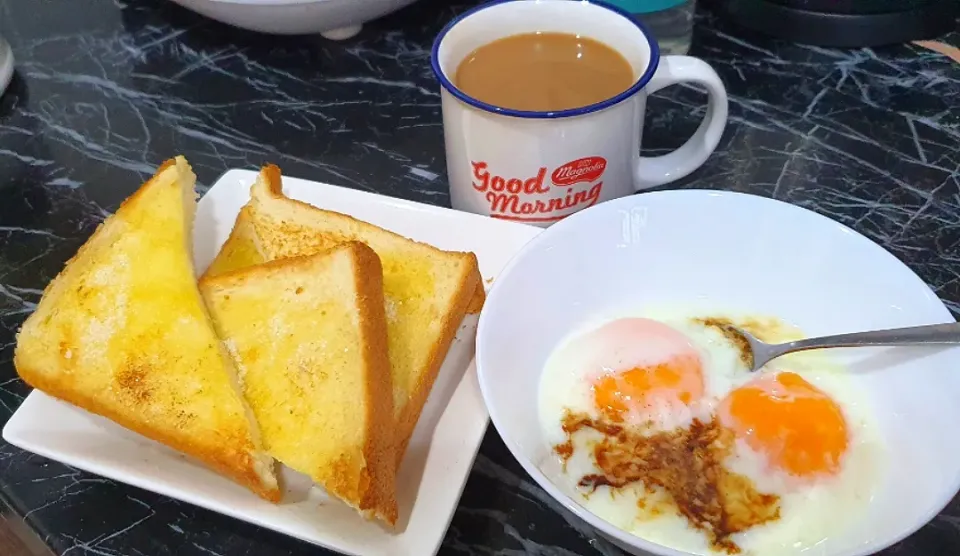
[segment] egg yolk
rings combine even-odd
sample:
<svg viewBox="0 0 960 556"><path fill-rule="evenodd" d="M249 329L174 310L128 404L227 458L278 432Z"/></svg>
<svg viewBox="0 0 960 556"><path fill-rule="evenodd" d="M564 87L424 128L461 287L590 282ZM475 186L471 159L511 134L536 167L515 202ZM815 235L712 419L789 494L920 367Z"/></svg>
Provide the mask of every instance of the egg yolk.
<svg viewBox="0 0 960 556"><path fill-rule="evenodd" d="M688 405L702 396L703 390L703 383L699 360L688 357L679 357L669 361L647 367L637 367L618 373L607 374L593 384L595 405L610 418L620 421L628 411L634 410L642 415L654 410L657 406L671 408L679 404Z"/></svg>
<svg viewBox="0 0 960 556"><path fill-rule="evenodd" d="M595 331L593 346L604 348L603 364L599 365L604 373L592 381L594 404L603 415L612 420L623 421L627 419L656 420L662 411L672 411L697 401L703 396L704 382L700 358L686 336L671 327L650 319L622 319Z"/></svg>
<svg viewBox="0 0 960 556"><path fill-rule="evenodd" d="M846 452L849 440L846 421L840 408L828 395L793 372L781 372L774 376L765 376L731 392L721 404L720 415L725 425L729 427L753 449L765 455L773 465L791 474L802 477L809 477L821 474L835 474L840 468L842 455Z"/></svg>

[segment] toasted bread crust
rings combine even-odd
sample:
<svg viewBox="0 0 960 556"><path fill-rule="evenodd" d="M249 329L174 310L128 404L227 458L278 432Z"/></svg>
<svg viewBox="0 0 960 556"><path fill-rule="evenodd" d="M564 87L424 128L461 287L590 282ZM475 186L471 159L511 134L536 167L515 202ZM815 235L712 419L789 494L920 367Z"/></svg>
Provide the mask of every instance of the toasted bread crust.
<svg viewBox="0 0 960 556"><path fill-rule="evenodd" d="M236 219L235 223L227 240L201 277L201 280L220 274L255 264L261 264L266 260L259 245L259 240L252 222L252 210L249 204L242 207Z"/></svg>
<svg viewBox="0 0 960 556"><path fill-rule="evenodd" d="M283 194L280 171L278 167L272 164L268 164L261 169L261 178L251 188L251 197L256 199L260 192L270 197L319 213L345 219L361 227L374 228L380 233L408 243L418 245L439 253L452 254L471 257L476 265L476 255L468 252L448 251L440 249L428 243L418 241L344 213L318 207L311 204L288 197ZM482 306L482 299L486 297L481 284L479 292L470 292L481 299L478 305ZM362 241L358 239L346 239L357 241ZM268 257L273 254L265 253ZM260 184L266 186L261 189ZM472 307L478 307L474 303Z"/></svg>
<svg viewBox="0 0 960 556"><path fill-rule="evenodd" d="M199 443L183 442L166 431L153 429L142 426L121 413L113 411L101 402L96 395L62 388L62 383L44 380L44 373L23 365L18 365L17 370L23 380L29 385L49 395L111 420L123 427L202 461L212 469L246 487L261 497L273 503L279 502L282 496L279 488L266 488L259 475L253 471L255 463L250 454L254 447L247 438L227 438L223 450L211 450Z"/></svg>
<svg viewBox="0 0 960 556"><path fill-rule="evenodd" d="M405 455L406 449L440 369L469 306L475 302L477 289L483 290L481 277L475 254L468 252L468 256L473 258L473 264L465 267L455 299L454 309L446 314L442 324L442 333L431 347L428 363L399 419L397 436L398 442L396 453L396 467L399 469Z"/></svg>
<svg viewBox="0 0 960 556"><path fill-rule="evenodd" d="M366 374L366 396L362 401L367 425L362 446L362 463L351 457L346 456L312 473L310 469L296 469L311 476L330 493L357 509L366 519L377 518L392 526L398 519L394 463L395 457L392 381L387 342L387 330L380 259L373 250L361 242L350 241L319 252L269 261L258 265L235 269L213 276L206 276L200 280L200 288L205 296L220 295L242 286L247 281L256 277L268 278L296 267L344 252L352 259L354 286L357 293L357 316L362 342L360 348ZM324 411L320 406L315 411Z"/></svg>
<svg viewBox="0 0 960 556"><path fill-rule="evenodd" d="M26 383L52 396L109 419L124 427L198 459L216 471L249 488L263 498L273 502L280 501L281 494L271 469L263 469L264 474L258 473L254 453L259 452L252 439L255 431L248 430L246 422L234 429L220 431L223 436L216 444L163 428L166 423L138 422L138 416L123 412L120 405L109 403L113 392L87 391L76 387L70 374L85 371L77 368L69 356L71 348L76 348L69 324L61 322L59 332L64 335L59 345L44 346L51 339L36 336L36 330L46 327L45 320L55 317L57 303L63 298L78 296L79 292L67 291L67 281L82 270L73 271L88 258L94 259L100 250L108 250L129 215L142 210L143 197L154 187L181 187L190 195L189 202L195 203L195 193L192 189L192 174L185 160L178 157L164 162L153 176L122 203L114 215L107 218L67 262L61 271L46 287L37 309L23 325L14 354L14 362L17 372ZM32 362L31 357L44 348L56 350L59 346L60 356L58 369L42 368ZM179 181L185 177L181 172L170 184L159 183L167 170L178 165L186 170L191 180L190 190ZM26 330L31 330L29 351L22 341ZM199 290L195 297L203 312ZM141 372L157 372L155 368L146 367ZM192 219L192 209L187 215L187 226ZM185 246L183 255L189 259L189 249ZM223 359L224 366L230 361Z"/></svg>
<svg viewBox="0 0 960 556"><path fill-rule="evenodd" d="M90 250L100 236L105 233L104 229L106 221L100 223L88 239L80 247L76 253L68 259L61 270L47 285L44 289L43 296L56 287L59 278L65 274L70 265L80 258L85 253ZM166 169L176 165L176 159L168 159L159 166L156 172L148 181L143 184L132 194L121 202L115 214L120 214L128 210L131 205L136 205L145 193L161 176ZM28 320L33 317L32 313Z"/></svg>
<svg viewBox="0 0 960 556"><path fill-rule="evenodd" d="M308 207L314 210L322 210L326 212L330 212L357 222L366 223L350 215L322 209L300 201L286 197L282 190L282 178L280 169L276 165L268 164L261 169L261 176L266 187L264 192L275 198L281 198L289 202ZM472 294L469 304L466 309L466 314L475 314L480 312L485 302L486 295L481 278L478 286ZM436 249L431 245L405 238L403 239ZM402 237L389 230L382 229L382 231L395 236ZM245 210L250 205L245 205ZM480 268L477 266L478 274ZM475 260L475 255L471 254Z"/></svg>
<svg viewBox="0 0 960 556"><path fill-rule="evenodd" d="M325 237L321 232L309 238L297 238L304 233L294 224L289 231L285 231L286 222L275 223L280 234L288 234L296 248L288 249L285 244L276 253L265 247L264 254L269 258L289 255L288 251L296 252L304 242L312 240L315 248L327 248L332 244L348 239L363 241L363 233L373 233L392 238L407 245L418 245L445 257L454 256L466 261L451 305L440 323L440 332L426 354L426 363L420 368L414 386L407 394L407 401L402 408L396 408L397 468L401 463L411 436L443 362L465 314L470 310L479 311L485 299L485 293L475 253L444 251L426 243L416 241L349 215L317 207L307 203L286 197L282 191L281 174L279 168L274 165L266 165L261 171L260 177L251 188L254 226L270 226L257 217L263 199L274 199L290 205L284 209L290 210L294 207L316 214L321 218L340 220L340 226L354 229L347 238Z"/></svg>
<svg viewBox="0 0 960 556"><path fill-rule="evenodd" d="M361 511L370 508L382 519L391 525L396 523L398 516L396 496L394 459L396 452L393 417L394 413L391 371L387 343L387 323L383 298L383 273L380 259L372 249L360 242L350 242L356 266L360 271L356 276L356 286L361 302L360 324L363 337L367 340L363 348L368 370L371 376L367 402L367 418L371 425L364 450L369 467L374 471L369 489L360 504Z"/></svg>
<svg viewBox="0 0 960 556"><path fill-rule="evenodd" d="M482 283L482 279L480 284L471 298L470 303L466 310L467 314L476 314L481 311L486 299L485 290Z"/></svg>

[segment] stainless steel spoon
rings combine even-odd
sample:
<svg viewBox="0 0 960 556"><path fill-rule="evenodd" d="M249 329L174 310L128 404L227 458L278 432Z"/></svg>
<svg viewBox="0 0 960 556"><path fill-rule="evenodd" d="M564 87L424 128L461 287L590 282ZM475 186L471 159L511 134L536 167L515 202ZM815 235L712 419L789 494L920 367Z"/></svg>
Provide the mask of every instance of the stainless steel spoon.
<svg viewBox="0 0 960 556"><path fill-rule="evenodd" d="M960 323L941 324L835 335L816 338L809 338L781 344L769 344L761 341L746 331L731 325L723 325L727 331L743 339L741 343L743 359L752 372L757 371L768 362L785 354L801 351L826 348L847 347L940 345L951 344L960 344Z"/></svg>

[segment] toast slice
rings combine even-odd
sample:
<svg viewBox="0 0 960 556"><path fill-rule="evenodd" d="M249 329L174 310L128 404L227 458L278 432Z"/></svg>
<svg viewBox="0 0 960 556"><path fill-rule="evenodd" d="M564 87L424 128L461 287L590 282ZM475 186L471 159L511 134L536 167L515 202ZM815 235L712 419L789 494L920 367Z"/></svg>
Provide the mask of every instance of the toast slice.
<svg viewBox="0 0 960 556"><path fill-rule="evenodd" d="M392 394L381 264L375 252L360 242L347 242L323 253L300 257L288 258L202 279L199 284L218 331L240 372L245 395L262 428L264 443L269 453L287 466L309 476L329 492L367 515L394 524L397 518Z"/></svg>
<svg viewBox="0 0 960 556"><path fill-rule="evenodd" d="M325 210L285 197L282 192L280 171L275 165L264 166L251 190L250 216L262 254L268 261L318 252L348 241L362 241L376 252L382 262L388 338L394 396L398 467L426 400L459 326L478 289L482 292L482 282L475 254L445 251L412 240L347 215Z"/></svg>
<svg viewBox="0 0 960 556"><path fill-rule="evenodd" d="M205 272L203 277L209 277L253 265L265 262L265 258L252 219L252 211L249 204L243 207L238 215L231 233L213 261ZM475 314L480 312L485 301L485 292L482 281L474 293L467 310L467 314Z"/></svg>
<svg viewBox="0 0 960 556"><path fill-rule="evenodd" d="M195 176L183 156L163 163L156 174L109 216L46 289L37 308L20 330L14 356L16 371L29 385L194 457L272 502L280 499L273 459L262 450L258 426L240 393L235 368L213 329L196 283L192 259L192 230L195 207Z"/></svg>
<svg viewBox="0 0 960 556"><path fill-rule="evenodd" d="M228 238L201 278L203 279L266 262L261 250L251 216L251 210L249 205L244 205L237 216L234 226Z"/></svg>

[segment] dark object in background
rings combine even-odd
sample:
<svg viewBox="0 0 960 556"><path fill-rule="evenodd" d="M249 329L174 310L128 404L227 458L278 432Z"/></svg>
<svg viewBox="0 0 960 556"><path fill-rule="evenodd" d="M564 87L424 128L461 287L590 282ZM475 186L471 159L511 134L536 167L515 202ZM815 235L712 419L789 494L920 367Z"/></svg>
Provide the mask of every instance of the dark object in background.
<svg viewBox="0 0 960 556"><path fill-rule="evenodd" d="M907 42L915 40L932 38L955 29L960 0L713 0L719 11L744 27L793 42L836 47L864 47Z"/></svg>

